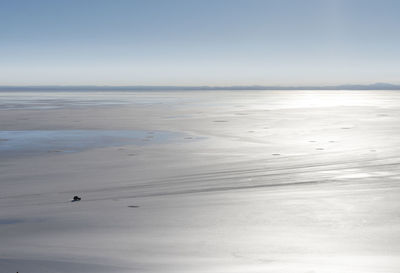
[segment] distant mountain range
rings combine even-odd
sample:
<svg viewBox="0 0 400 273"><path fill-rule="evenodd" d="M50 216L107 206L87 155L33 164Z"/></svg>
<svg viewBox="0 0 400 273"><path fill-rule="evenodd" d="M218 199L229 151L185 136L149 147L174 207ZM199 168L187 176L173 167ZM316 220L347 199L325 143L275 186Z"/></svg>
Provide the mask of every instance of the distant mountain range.
<svg viewBox="0 0 400 273"><path fill-rule="evenodd" d="M336 85L318 86L262 86L258 85L246 86L138 86L95 86L91 85L85 86L0 86L0 91L164 91L162 90L168 91L175 90L180 91L189 90L400 90L400 85L385 83L376 83L374 84L365 85L359 84Z"/></svg>

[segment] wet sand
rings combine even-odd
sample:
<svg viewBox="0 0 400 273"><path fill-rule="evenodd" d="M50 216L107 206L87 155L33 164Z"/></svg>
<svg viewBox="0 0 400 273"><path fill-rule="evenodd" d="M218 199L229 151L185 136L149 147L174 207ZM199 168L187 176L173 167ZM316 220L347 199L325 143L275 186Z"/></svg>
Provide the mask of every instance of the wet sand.
<svg viewBox="0 0 400 273"><path fill-rule="evenodd" d="M0 93L0 132L29 131L24 139L26 147L33 147L32 132L55 132L58 137L65 132L89 132L100 135L104 132L144 132L134 142L118 135L110 144L97 145L100 139L90 137L85 148L67 152L62 146L69 138L62 138L60 146L42 148L40 153L25 153L21 147L0 152L0 272L107 272L254 272L355 273L398 272L400 268L400 240L398 234L400 226L400 91L336 91L192 92L154 92L31 94L27 100L22 94ZM13 141L13 134L0 136L0 150ZM157 142L158 132L173 132L174 138ZM81 202L69 202L75 194L83 197Z"/></svg>

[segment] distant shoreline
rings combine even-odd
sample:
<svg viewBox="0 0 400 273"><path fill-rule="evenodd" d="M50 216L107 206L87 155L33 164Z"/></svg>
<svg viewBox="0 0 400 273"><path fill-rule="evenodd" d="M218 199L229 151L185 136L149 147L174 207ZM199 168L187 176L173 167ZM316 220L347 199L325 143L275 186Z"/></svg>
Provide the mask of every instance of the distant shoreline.
<svg viewBox="0 0 400 273"><path fill-rule="evenodd" d="M95 86L91 85L83 86L48 86L50 85L42 86L0 86L0 92L19 91L220 91L218 90L227 91L249 91L264 90L268 91L293 90L367 90L400 90L400 85L384 83L375 83L377 84L363 85L341 85L319 86L138 86L140 85L132 86Z"/></svg>

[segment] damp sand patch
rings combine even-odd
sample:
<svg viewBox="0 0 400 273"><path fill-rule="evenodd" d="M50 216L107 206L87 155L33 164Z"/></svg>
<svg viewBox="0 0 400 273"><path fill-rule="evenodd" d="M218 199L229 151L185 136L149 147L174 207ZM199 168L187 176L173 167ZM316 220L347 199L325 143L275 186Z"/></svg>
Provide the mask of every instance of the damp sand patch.
<svg viewBox="0 0 400 273"><path fill-rule="evenodd" d="M28 130L24 131L0 131L0 139L8 139L0 142L0 153L3 155L16 155L20 154L27 155L31 155L47 153L60 153L77 152L89 149L117 146L130 145L146 145L159 144L178 141L187 135L178 132L162 131L151 131L151 138L148 138L150 132L139 130ZM143 139L147 139L144 143Z"/></svg>
<svg viewBox="0 0 400 273"><path fill-rule="evenodd" d="M15 218L0 218L0 226L3 225L13 225L29 223L40 223L44 221L44 219L40 218L35 219L31 219Z"/></svg>
<svg viewBox="0 0 400 273"><path fill-rule="evenodd" d="M22 219L8 218L4 219L0 219L0 225L11 225L20 223L25 222Z"/></svg>

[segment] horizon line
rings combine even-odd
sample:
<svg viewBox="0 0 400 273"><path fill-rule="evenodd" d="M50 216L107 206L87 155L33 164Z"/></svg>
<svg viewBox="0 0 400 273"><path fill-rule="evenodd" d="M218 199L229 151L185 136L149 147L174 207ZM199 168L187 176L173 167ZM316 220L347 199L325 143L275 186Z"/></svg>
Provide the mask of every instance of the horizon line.
<svg viewBox="0 0 400 273"><path fill-rule="evenodd" d="M180 85L0 85L0 91L37 91L41 89L44 91L59 91L57 90L84 91L81 89L87 89L88 91L95 90L122 90L126 91L130 90L135 91L144 90L142 91L155 90L177 90L181 91L186 90L258 90L400 90L400 84L384 83L374 83L372 84L350 84L328 85L303 85L295 86L273 85L243 85L221 86L195 85L182 86Z"/></svg>

